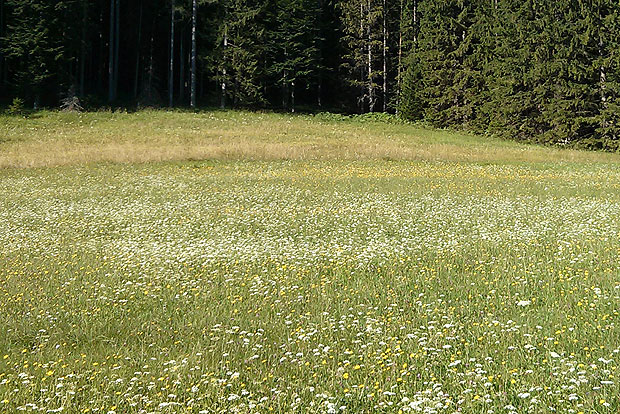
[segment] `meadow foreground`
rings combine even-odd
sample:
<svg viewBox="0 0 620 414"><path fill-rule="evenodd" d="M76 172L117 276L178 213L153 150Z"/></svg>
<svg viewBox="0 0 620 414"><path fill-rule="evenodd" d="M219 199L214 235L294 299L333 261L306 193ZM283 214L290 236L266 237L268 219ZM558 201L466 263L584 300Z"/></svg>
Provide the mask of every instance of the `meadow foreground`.
<svg viewBox="0 0 620 414"><path fill-rule="evenodd" d="M562 151L419 130L431 142L434 134L456 148L476 148L475 162L466 161L464 152L441 159L423 139L409 143L407 126L385 126L406 141L402 145L436 154L427 158L386 160L379 153L346 157L344 151L248 160L242 154L209 161L177 161L137 164L55 162L56 167L3 169L0 177L0 412L127 413L376 413L617 413L620 409L620 331L617 326L620 308L620 166L616 155ZM16 130L0 160L21 160L7 149L46 141ZM328 122L340 144L328 148L355 148L345 135L358 126L348 123ZM369 125L361 149L383 139L380 124ZM302 142L314 142L310 126ZM36 153L21 154L38 165ZM294 148L300 135L286 137ZM240 133L236 139L252 141Z"/></svg>

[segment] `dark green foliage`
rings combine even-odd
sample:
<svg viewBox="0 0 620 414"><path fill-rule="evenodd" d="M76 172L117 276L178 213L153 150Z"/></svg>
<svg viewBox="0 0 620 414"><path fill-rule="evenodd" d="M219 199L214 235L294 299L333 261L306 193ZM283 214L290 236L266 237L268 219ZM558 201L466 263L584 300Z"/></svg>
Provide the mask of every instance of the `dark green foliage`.
<svg viewBox="0 0 620 414"><path fill-rule="evenodd" d="M215 48L215 59L213 63L217 69L216 80L220 83L224 82L229 86L225 90L223 99L229 98L233 106L250 106L264 104L264 99L260 76L260 63L264 53L264 28L258 23L263 7L260 1L252 0L223 0L221 4L222 10L222 16L217 37L217 44Z"/></svg>
<svg viewBox="0 0 620 414"><path fill-rule="evenodd" d="M394 112L406 119L425 120L434 125L488 132L519 140L616 151L620 149L620 3L609 0L362 0L198 0L196 21L197 59L194 95L199 105L214 104L225 107L262 107L293 111L296 107L311 110L337 109L346 112ZM175 32L171 40L170 0L0 0L0 91L5 105L9 97L18 96L29 106L83 104L90 109L104 103L114 106L158 105L161 96L170 96L176 105L189 105L193 0L175 0ZM174 44L174 56L170 56L170 44Z"/></svg>
<svg viewBox="0 0 620 414"><path fill-rule="evenodd" d="M619 15L620 5L611 1L591 2L580 0L563 0L552 2L541 0L513 0L481 1L440 0L422 2L419 39L408 60L409 64L403 80L402 114L412 119L419 119L421 107L427 120L440 127L456 126L478 131L488 131L508 137L552 144L572 145L611 150L618 150L619 117L618 84L619 77L618 42L620 38Z"/></svg>
<svg viewBox="0 0 620 414"><path fill-rule="evenodd" d="M44 0L8 0L7 5L12 9L12 16L7 21L6 35L3 42L3 53L7 60L12 72L13 80L20 95L29 100L36 106L41 98L47 95L57 94L60 90L58 86L71 80L66 76L66 54L71 45L66 37L72 28L66 18L71 11L74 2L68 1L51 2Z"/></svg>
<svg viewBox="0 0 620 414"><path fill-rule="evenodd" d="M322 67L320 56L321 37L319 20L321 13L318 2L314 0L270 0L268 4L268 26L274 29L267 31L267 63L269 84L280 89L283 110L295 110L295 93L300 87L307 90L316 80Z"/></svg>
<svg viewBox="0 0 620 414"><path fill-rule="evenodd" d="M598 32L600 49L599 58L594 62L595 68L599 70L599 88L601 104L600 112L593 122L596 127L595 133L585 144L594 148L603 148L615 151L620 151L620 9L617 2L610 0L604 0L599 2L597 13Z"/></svg>
<svg viewBox="0 0 620 414"><path fill-rule="evenodd" d="M433 124L440 126L458 125L470 122L475 115L475 92L480 75L472 48L476 40L473 28L475 15L472 3L457 0L422 1L420 12L422 17L418 45L414 50L419 63L422 80L422 94L426 118Z"/></svg>
<svg viewBox="0 0 620 414"><path fill-rule="evenodd" d="M423 79L419 61L415 53L411 53L406 59L404 72L403 73L401 87L401 98L399 104L399 113L403 118L411 120L418 120L423 118L424 114L424 106L425 100L422 95L424 89L422 83Z"/></svg>
<svg viewBox="0 0 620 414"><path fill-rule="evenodd" d="M21 98L17 97L15 97L12 102L9 106L7 110L7 113L11 115L23 115L26 113L25 109L24 102Z"/></svg>

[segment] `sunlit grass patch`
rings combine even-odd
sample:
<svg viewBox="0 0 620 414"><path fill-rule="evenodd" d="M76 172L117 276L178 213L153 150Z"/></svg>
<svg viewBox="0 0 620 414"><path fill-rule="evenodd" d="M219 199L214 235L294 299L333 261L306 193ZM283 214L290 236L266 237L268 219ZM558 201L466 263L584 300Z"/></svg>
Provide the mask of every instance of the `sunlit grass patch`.
<svg viewBox="0 0 620 414"><path fill-rule="evenodd" d="M272 113L233 111L208 111L197 113L178 111L141 111L134 113L115 113L107 112L85 113L41 112L29 118L0 115L0 167L35 167L82 164L105 162L126 163L177 160L357 160L406 160L486 162L601 162L618 163L619 155L533 146L485 136L429 129L414 125L347 119L335 119L321 115L304 115L294 116Z"/></svg>

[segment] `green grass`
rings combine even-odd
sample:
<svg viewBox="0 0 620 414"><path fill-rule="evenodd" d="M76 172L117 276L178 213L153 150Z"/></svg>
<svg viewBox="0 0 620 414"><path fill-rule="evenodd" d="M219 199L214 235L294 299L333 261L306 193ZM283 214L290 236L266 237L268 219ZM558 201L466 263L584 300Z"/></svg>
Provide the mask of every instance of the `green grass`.
<svg viewBox="0 0 620 414"><path fill-rule="evenodd" d="M84 113L40 112L29 118L0 115L0 167L34 167L68 165L103 162L135 163L152 161L217 159L222 160L369 160L377 159L418 161L533 162L546 162L553 161L618 163L620 155L531 146L511 141L459 133L426 129L419 126L357 120L339 120L327 115L302 115L294 116L270 113L211 111L195 114L178 111L143 111L135 113Z"/></svg>
<svg viewBox="0 0 620 414"><path fill-rule="evenodd" d="M239 112L191 114L149 112L136 114L45 114L33 119L4 118L2 149L35 148L28 145L61 143L89 148L89 158L52 162L46 168L4 168L0 174L0 412L127 413L292 413L418 413L615 413L619 412L620 304L620 169L617 155L550 149L401 125ZM277 142L280 156L245 157L242 152L200 161L161 157L167 162L98 162L97 143L132 146L155 141L172 147L186 138L198 146L211 134L220 134L245 143ZM403 148L429 157L385 157L379 144L394 139ZM306 145L320 145L320 151L302 153L291 150ZM34 154L24 153L33 162L14 166L41 165ZM354 136L359 148L375 148L375 152L354 152ZM454 148L455 153L437 151L436 143Z"/></svg>

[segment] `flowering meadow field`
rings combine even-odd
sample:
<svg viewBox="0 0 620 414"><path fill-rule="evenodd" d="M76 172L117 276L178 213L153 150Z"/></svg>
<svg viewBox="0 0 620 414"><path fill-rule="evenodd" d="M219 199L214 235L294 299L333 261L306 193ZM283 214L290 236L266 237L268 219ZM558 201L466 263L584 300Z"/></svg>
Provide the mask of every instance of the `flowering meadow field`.
<svg viewBox="0 0 620 414"><path fill-rule="evenodd" d="M0 413L418 413L620 413L620 164L610 155L603 161L520 161L482 162L435 160L342 159L338 155L316 159L173 161L142 163L92 163L40 168L6 168L0 172ZM527 146L527 152L545 154L546 149Z"/></svg>

